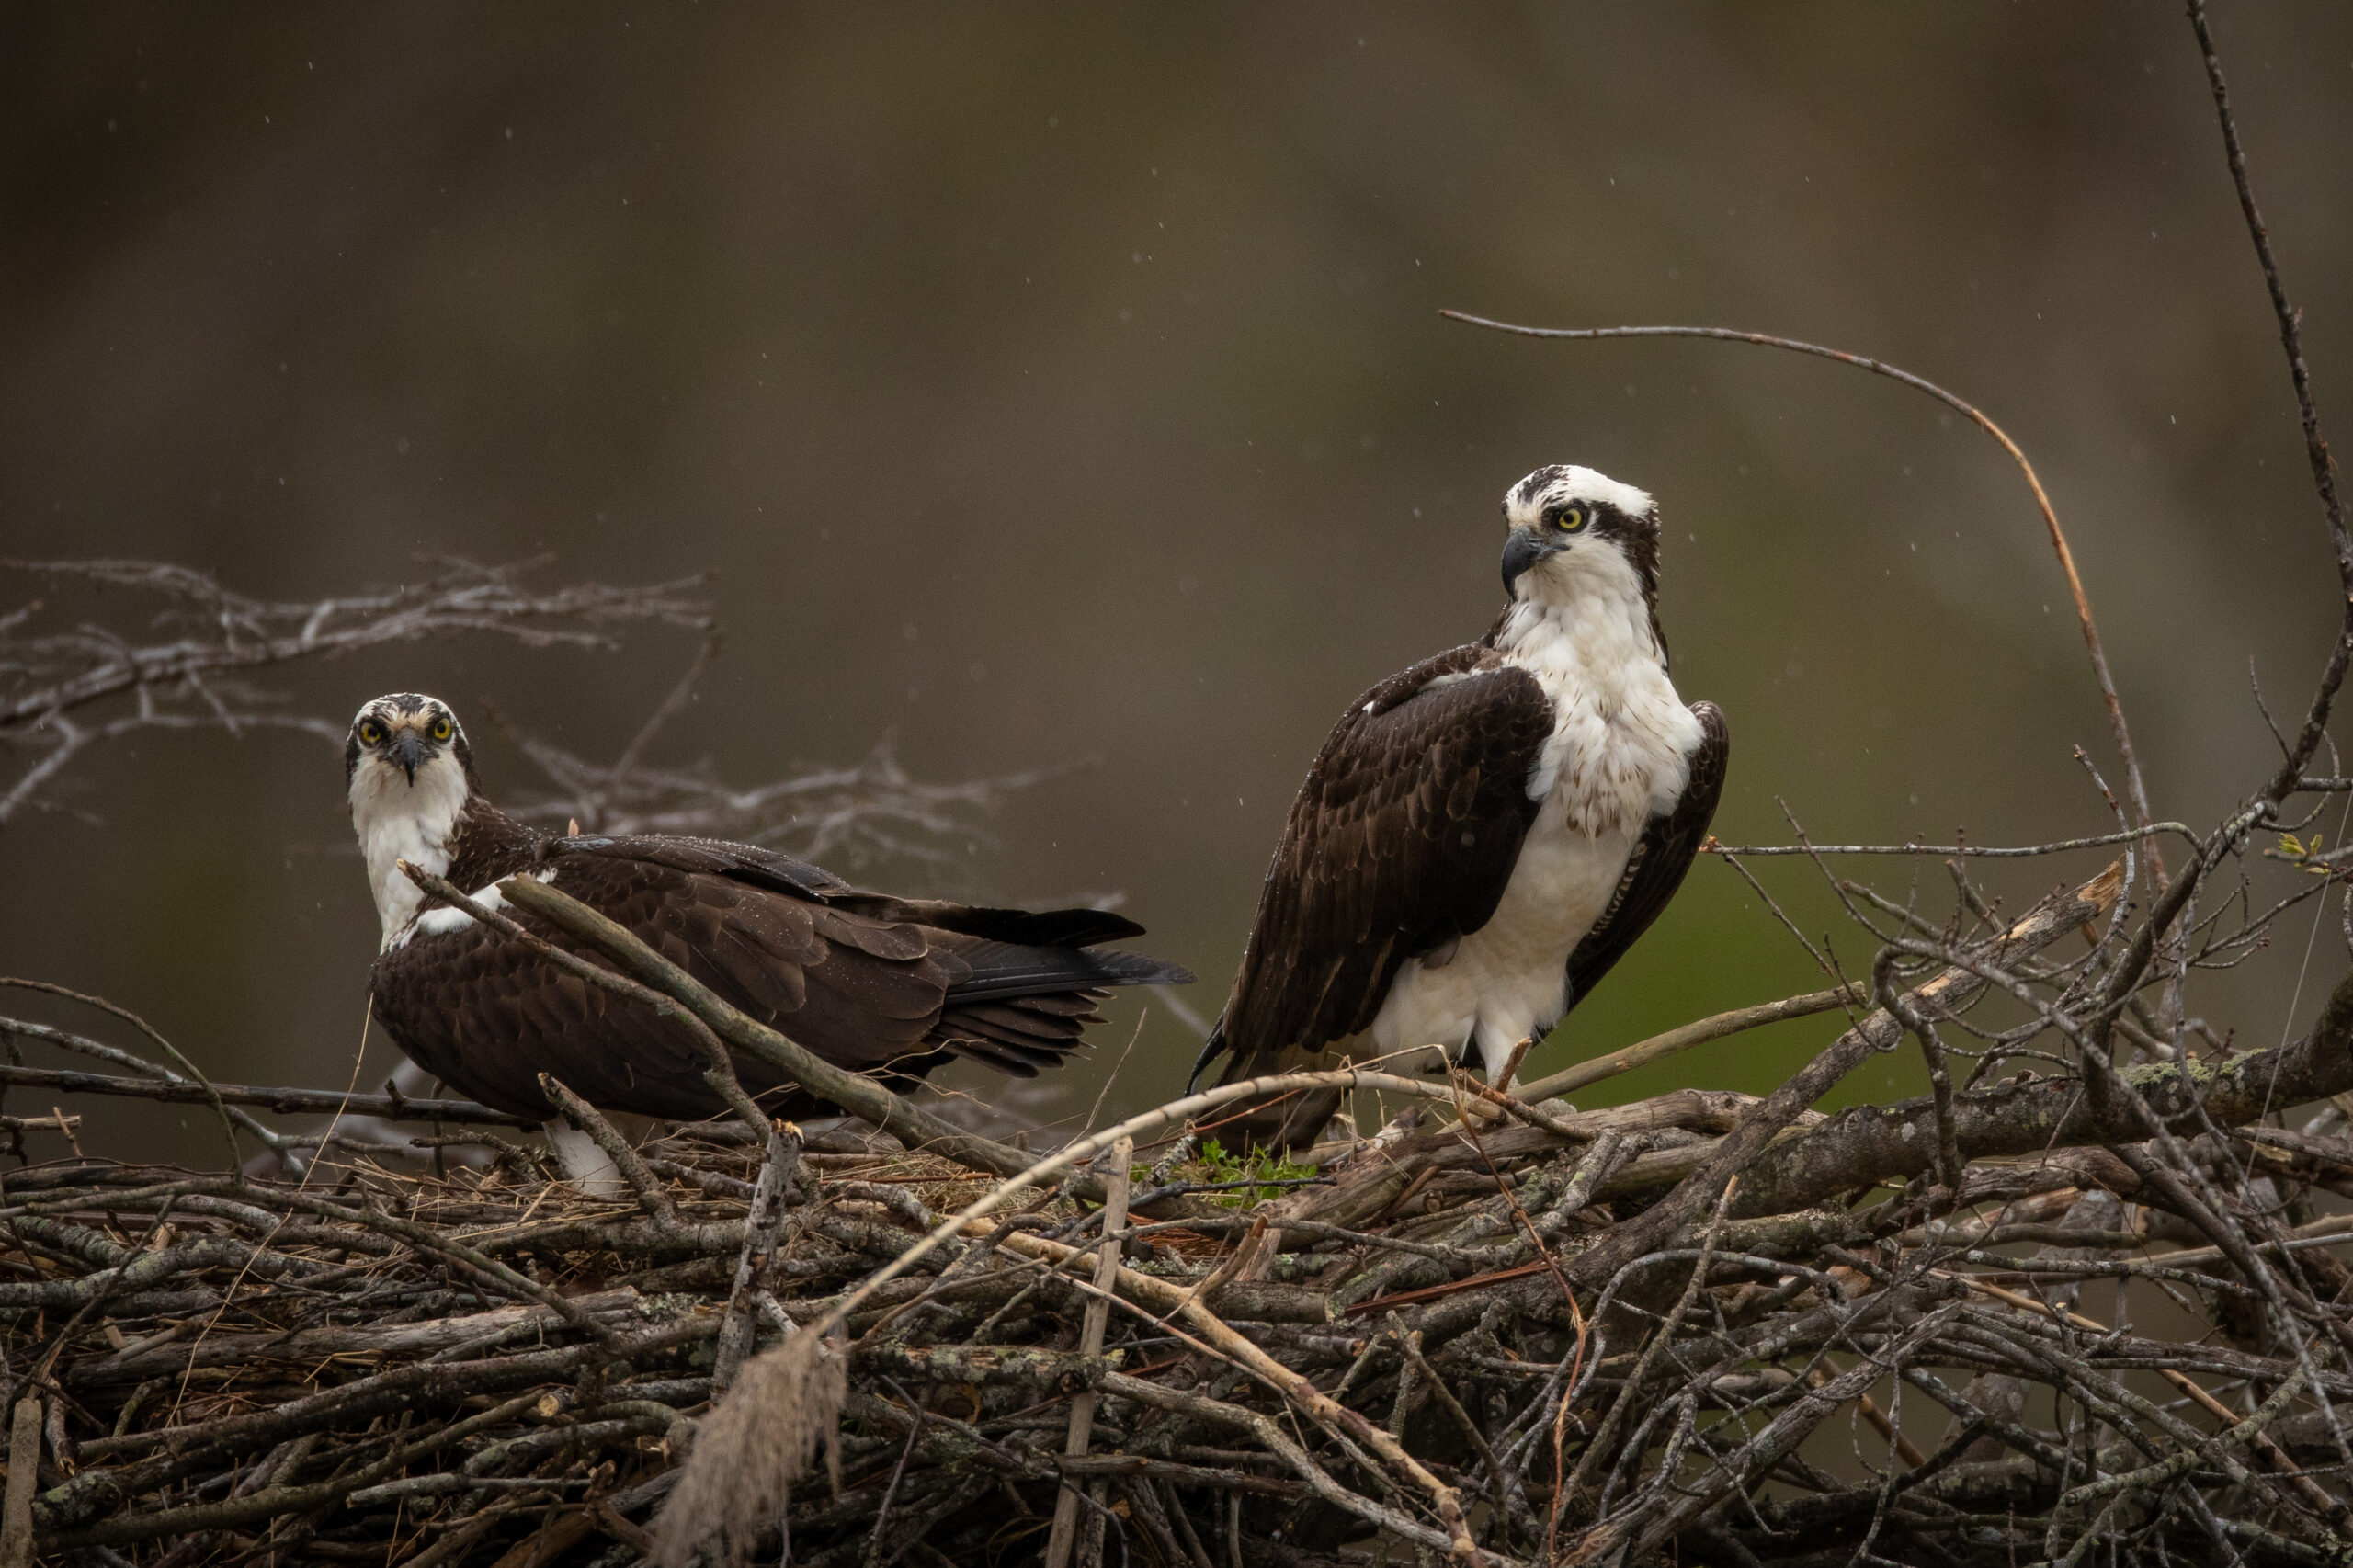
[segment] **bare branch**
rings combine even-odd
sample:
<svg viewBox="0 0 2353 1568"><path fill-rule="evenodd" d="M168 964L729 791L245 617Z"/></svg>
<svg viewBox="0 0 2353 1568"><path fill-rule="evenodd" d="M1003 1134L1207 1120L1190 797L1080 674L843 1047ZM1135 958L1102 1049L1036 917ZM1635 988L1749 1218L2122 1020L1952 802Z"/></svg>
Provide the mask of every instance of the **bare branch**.
<svg viewBox="0 0 2353 1568"><path fill-rule="evenodd" d="M142 639L98 623L43 633L34 630L44 604L37 600L0 618L0 743L23 759L0 795L0 826L28 808L45 805L63 771L92 747L143 729L296 729L341 744L345 720L285 713L282 696L248 684L245 672L344 656L372 647L468 632L498 635L528 647L610 647L625 623L653 621L700 629L708 626L707 606L688 596L699 578L634 588L586 584L540 592L523 581L542 561L494 567L448 560L433 578L378 593L300 602L267 602L232 592L208 574L169 563L123 561L0 562L1 566L69 582L131 589L160 597L164 605Z"/></svg>
<svg viewBox="0 0 2353 1568"><path fill-rule="evenodd" d="M677 834L782 846L805 858L896 856L943 863L958 858L938 841L994 842L971 816L998 810L1013 793L1069 771L1069 767L1049 767L958 783L939 784L915 779L900 764L887 737L862 761L848 767L816 767L749 789L730 786L712 776L708 767L688 770L652 767L630 759L601 766L521 731L499 719L556 792L525 800L514 810L517 817L556 827L576 820L585 831L617 834Z"/></svg>
<svg viewBox="0 0 2353 1568"><path fill-rule="evenodd" d="M1576 329L1543 328L1507 324L1451 310L1440 310L1441 316L1480 327L1536 338L1579 340L1627 338L1687 337L1738 342L1793 351L1866 369L1921 391L1969 419L1998 443L2022 472L2038 506L2074 601L2097 687L2109 715L2112 737L2126 768L2128 793L2136 824L2146 827L2153 820L2142 770L2090 605L2067 540L2032 464L2014 440L1983 411L1928 380L1883 361L1786 337L1726 328L1667 325L1652 325ZM2165 869L2160 860L2154 868L2162 883Z"/></svg>

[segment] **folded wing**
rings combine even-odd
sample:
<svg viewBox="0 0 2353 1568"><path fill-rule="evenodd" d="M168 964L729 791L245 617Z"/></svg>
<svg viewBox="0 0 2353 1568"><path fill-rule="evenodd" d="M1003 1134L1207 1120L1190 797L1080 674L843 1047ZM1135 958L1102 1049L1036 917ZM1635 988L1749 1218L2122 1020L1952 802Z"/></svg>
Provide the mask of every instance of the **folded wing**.
<svg viewBox="0 0 2353 1568"><path fill-rule="evenodd" d="M838 1066L878 1074L904 1087L960 1054L1021 1076L1058 1063L1078 1047L1105 986L1190 981L1180 967L1084 944L1141 933L1131 922L1093 911L1005 912L862 893L816 867L750 846L680 838L581 837L551 841L531 872L612 919L734 1006ZM589 985L502 935L445 911L418 922L407 940L381 954L371 977L376 1019L414 1060L460 1092L519 1115L552 1114L536 1079L546 1071L602 1108L681 1120L717 1113L722 1103L702 1079L706 1062L691 1040L648 1007ZM781 1115L810 1115L827 1108L764 1063L738 1056L735 1066L745 1087Z"/></svg>
<svg viewBox="0 0 2353 1568"><path fill-rule="evenodd" d="M1334 728L1294 801L1268 874L1236 984L1194 1074L1226 1052L1221 1084L1319 1063L1326 1049L1370 1027L1404 959L1436 950L1485 925L1496 909L1537 809L1527 783L1553 722L1552 706L1525 670L1497 664L1487 647L1472 643L1421 663L1366 692ZM1247 1113L1235 1131L1253 1141L1295 1142L1327 1121L1340 1096L1334 1093L1296 1096Z"/></svg>

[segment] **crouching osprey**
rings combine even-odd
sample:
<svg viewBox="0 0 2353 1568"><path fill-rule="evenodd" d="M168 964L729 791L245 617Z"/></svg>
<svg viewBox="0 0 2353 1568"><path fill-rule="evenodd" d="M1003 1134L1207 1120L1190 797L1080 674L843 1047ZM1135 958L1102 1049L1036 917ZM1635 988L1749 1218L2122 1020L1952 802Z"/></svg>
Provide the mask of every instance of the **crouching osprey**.
<svg viewBox="0 0 2353 1568"><path fill-rule="evenodd" d="M371 978L374 1020L417 1065L484 1105L542 1119L555 1113L537 1084L544 1071L597 1107L675 1120L702 1119L724 1108L702 1078L707 1062L691 1039L648 1008L593 988L458 909L433 907L398 867L402 859L443 876L494 908L497 881L520 874L546 881L630 930L733 1006L841 1067L876 1073L903 1091L953 1056L1027 1077L1058 1064L1078 1047L1105 986L1190 982L1182 967L1094 945L1143 934L1137 924L1087 908L1036 913L905 899L859 890L815 866L768 849L690 836L553 835L502 813L482 792L465 734L449 708L429 696L397 693L362 707L347 742L347 795L383 934ZM736 1058L743 1086L778 1115L806 1115L829 1108L762 1061Z"/></svg>
<svg viewBox="0 0 2353 1568"><path fill-rule="evenodd" d="M1655 606L1660 529L1652 496L1583 467L1547 466L1507 492L1502 574L1508 603L1485 638L1423 661L1365 692L1333 729L1287 817L1233 993L1193 1074L1230 1052L1222 1081L1436 1048L1407 1067L1474 1061L1492 1079L1525 1037L1542 1038L1586 995L1668 903L1704 839L1722 787L1729 740L1723 715L1711 702L1684 706L1671 683ZM1338 1106L1336 1093L1297 1095L1252 1110L1238 1130L1255 1142L1290 1146L1313 1141Z"/></svg>

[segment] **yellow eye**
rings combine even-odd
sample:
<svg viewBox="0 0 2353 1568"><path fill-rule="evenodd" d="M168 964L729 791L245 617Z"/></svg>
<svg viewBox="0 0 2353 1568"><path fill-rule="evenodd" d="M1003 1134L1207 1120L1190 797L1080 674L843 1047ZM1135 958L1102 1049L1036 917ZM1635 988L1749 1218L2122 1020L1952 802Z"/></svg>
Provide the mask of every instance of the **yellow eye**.
<svg viewBox="0 0 2353 1568"><path fill-rule="evenodd" d="M383 739L384 733L381 726L373 720L363 722L359 728L359 734L362 741L367 744L372 745L379 744Z"/></svg>
<svg viewBox="0 0 2353 1568"><path fill-rule="evenodd" d="M438 742L446 742L450 738L452 732L451 724L446 717L436 721L431 730L431 737Z"/></svg>
<svg viewBox="0 0 2353 1568"><path fill-rule="evenodd" d="M1563 512L1555 518L1555 526L1563 531L1574 533L1583 529L1586 523L1586 514L1583 509L1572 507Z"/></svg>

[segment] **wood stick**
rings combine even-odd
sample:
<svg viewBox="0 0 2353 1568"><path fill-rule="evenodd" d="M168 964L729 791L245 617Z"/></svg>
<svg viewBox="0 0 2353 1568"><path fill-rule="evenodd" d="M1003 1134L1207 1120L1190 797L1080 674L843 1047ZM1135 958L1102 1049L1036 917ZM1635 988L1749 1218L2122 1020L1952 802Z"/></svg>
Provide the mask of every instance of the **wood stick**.
<svg viewBox="0 0 2353 1568"><path fill-rule="evenodd" d="M1719 1144L1706 1166L1688 1176L1661 1201L1618 1226L1568 1266L1573 1282L1597 1287L1631 1261L1660 1247L1671 1234L1692 1222L1734 1173L1745 1172L1778 1136L1859 1062L1903 1040L1904 1026L1889 1010L1877 1008L1789 1079ZM2123 892L2120 861L2074 891L2046 898L1982 949L1986 961L1999 963L2028 956L2106 913ZM1938 1017L1977 994L1986 983L1972 970L1956 965L1944 970L1902 999L1908 1013Z"/></svg>
<svg viewBox="0 0 2353 1568"><path fill-rule="evenodd" d="M1250 1433L1267 1450L1290 1466L1323 1500L1388 1529L1408 1540L1429 1547L1448 1547L1450 1540L1415 1518L1372 1497L1341 1486L1307 1450L1290 1437L1276 1419L1246 1406L1211 1399L1188 1391L1167 1388L1148 1380L1114 1373L1104 1377L1104 1392L1146 1405L1229 1426ZM1238 1541L1232 1551L1233 1568L1244 1568Z"/></svg>
<svg viewBox="0 0 2353 1568"><path fill-rule="evenodd" d="M37 1473L42 1426L42 1405L39 1397L26 1397L16 1403L12 1416L5 1501L0 1499L0 1568L31 1568L33 1543L32 1505L39 1487Z"/></svg>
<svg viewBox="0 0 2353 1568"><path fill-rule="evenodd" d="M1365 1446L1429 1496L1458 1562L1480 1565L1486 1561L1470 1536L1458 1491L1425 1468L1395 1437L1359 1413L1337 1402L1304 1376L1290 1369L1207 1308L1197 1290L1116 1266L1111 1284L1105 1288L1164 1313L1181 1313L1216 1350L1266 1381L1318 1423ZM1015 1233L1002 1244L1010 1249L1062 1265L1083 1255L1080 1248L1032 1234Z"/></svg>
<svg viewBox="0 0 2353 1568"><path fill-rule="evenodd" d="M2166 1125L2194 1131L2203 1119L2223 1127L2254 1120L2273 1110L2321 1099L2353 1086L2353 980L2340 982L2311 1031L2285 1046L2197 1063L2191 1071L2197 1097L2194 1103L2178 1065L2161 1062L2126 1070L2124 1077ZM1757 1153L1745 1180L1744 1214L1800 1208L1840 1191L1886 1179L1904 1179L1931 1170L1938 1141L1934 1102L1923 1097L1893 1105L1853 1107ZM1957 1144L1963 1159L2029 1154L2057 1147L2132 1145L2156 1132L2126 1096L2089 1096L2073 1077L2042 1077L1958 1095L1951 1103Z"/></svg>
<svg viewBox="0 0 2353 1568"><path fill-rule="evenodd" d="M2250 1434L2253 1446L2261 1451L2268 1465L2293 1486L2306 1504L2341 1529L2348 1512L2346 1506L2305 1473L2268 1434L2258 1429ZM2106 1335L2111 1327L2081 1314L1966 1276L1949 1276L1974 1292L2033 1314L2058 1316L2077 1327ZM2158 1368L2159 1375L2222 1424L2226 1433L2245 1419L2182 1371L2170 1368Z"/></svg>
<svg viewBox="0 0 2353 1568"><path fill-rule="evenodd" d="M37 1087L63 1093L118 1096L169 1103L211 1103L216 1096L224 1104L256 1107L290 1114L339 1112L409 1121L437 1120L537 1129L539 1122L466 1100L431 1099L287 1087L216 1084L211 1095L199 1084L85 1072L0 1064L0 1085ZM50 1117L26 1119L28 1127L48 1125Z"/></svg>
<svg viewBox="0 0 2353 1568"><path fill-rule="evenodd" d="M712 1379L712 1399L719 1399L733 1383L755 1339L755 1306L752 1292L760 1284L773 1257L795 1167L799 1160L803 1137L798 1124L779 1120L772 1123L767 1154L753 1189L742 1248L718 1339Z"/></svg>
<svg viewBox="0 0 2353 1568"><path fill-rule="evenodd" d="M1112 1170L1108 1179L1095 1280L1098 1290L1108 1291L1120 1274L1120 1256L1126 1225L1134 1144L1132 1138L1121 1137L1111 1147ZM1066 1568L1074 1537L1079 1500L1073 1482L1060 1486L1045 1557L1045 1568ZM1087 1455L1097 1399L1097 1392L1091 1389L1079 1392L1073 1400L1064 1453L1074 1460ZM1082 1324L1080 1355L1090 1358L1100 1355L1108 1324L1109 1301L1099 1296L1088 1300Z"/></svg>
<svg viewBox="0 0 2353 1568"><path fill-rule="evenodd" d="M1891 1447L1908 1467L1916 1469L1927 1462L1926 1457L1893 1424L1887 1415L1881 1410L1867 1392L1855 1395L1853 1402L1859 1415ZM1827 1385L1834 1375L1829 1368L1816 1365L1807 1380L1812 1387L1818 1389Z"/></svg>
<svg viewBox="0 0 2353 1568"><path fill-rule="evenodd" d="M167 1376L192 1368L246 1365L268 1362L315 1363L329 1358L423 1356L494 1343L511 1332L556 1326L565 1320L551 1309L539 1304L516 1304L408 1324L327 1325L286 1332L207 1335L199 1344L187 1341L184 1330L168 1330L105 1357L75 1365L63 1380L70 1389L86 1390ZM631 1327L642 1323L640 1292L627 1286L568 1299L589 1313Z"/></svg>
<svg viewBox="0 0 2353 1568"><path fill-rule="evenodd" d="M1869 995L1859 987L1850 986L1809 994L1732 1010L1691 1022L1609 1053L1586 1061L1518 1087L1518 1097L1532 1104L1570 1094L1597 1081L1622 1074L1696 1046L1772 1023L1834 1011L1844 1006L1867 1004Z"/></svg>
<svg viewBox="0 0 2353 1568"><path fill-rule="evenodd" d="M563 1119L586 1135L613 1164L658 1230L675 1231L682 1227L682 1221L667 1192L614 1126L584 1099L551 1074L538 1074L539 1088L554 1103Z"/></svg>
<svg viewBox="0 0 2353 1568"><path fill-rule="evenodd" d="M768 1121L741 1087L726 1048L706 1024L670 997L549 942L501 913L485 908L447 881L404 859L396 863L401 870L426 893L466 914L477 923L499 931L593 986L636 1000L675 1022L693 1039L709 1063L703 1079L734 1112L751 1136L764 1137Z"/></svg>

